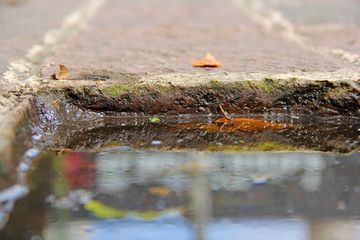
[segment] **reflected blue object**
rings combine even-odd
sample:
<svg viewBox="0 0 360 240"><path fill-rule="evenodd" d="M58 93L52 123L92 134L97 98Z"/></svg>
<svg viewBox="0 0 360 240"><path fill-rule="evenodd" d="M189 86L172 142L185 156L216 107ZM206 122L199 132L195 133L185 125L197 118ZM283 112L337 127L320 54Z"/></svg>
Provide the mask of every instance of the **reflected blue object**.
<svg viewBox="0 0 360 240"><path fill-rule="evenodd" d="M309 226L305 220L295 219L278 219L270 218L268 219L230 219L214 220L204 225L203 232L204 240L217 240L221 239L232 240L245 239L260 240L264 239L271 240L305 240L310 239ZM121 236L121 240L145 240L150 239L163 240L195 240L197 235L192 224L181 217L177 217L170 220L165 219L161 219L149 222L139 221L130 219L112 220L102 220L95 222L91 229L91 240L117 240Z"/></svg>
<svg viewBox="0 0 360 240"><path fill-rule="evenodd" d="M181 217L176 217L172 218L166 219L161 219L149 222L133 220L129 219L111 220L101 220L94 223L92 230L92 240L119 240L117 239L126 240L146 240L150 239L159 240L195 240L194 235L195 237L194 231L191 226L185 218Z"/></svg>
<svg viewBox="0 0 360 240"><path fill-rule="evenodd" d="M310 239L309 234L309 227L307 223L302 220L288 219L243 219L236 222L236 221L225 220L221 221L213 221L206 225L204 235L206 240L220 240L218 239L235 240L243 239L260 240L266 239L269 240L306 240Z"/></svg>
<svg viewBox="0 0 360 240"><path fill-rule="evenodd" d="M155 140L150 143L153 145L160 145L163 143L161 141Z"/></svg>
<svg viewBox="0 0 360 240"><path fill-rule="evenodd" d="M29 189L25 186L20 184L16 184L0 192L0 203L8 202L10 201L14 201L28 193Z"/></svg>
<svg viewBox="0 0 360 240"><path fill-rule="evenodd" d="M24 162L20 162L18 166L18 170L21 172L25 172L29 170L30 168L29 164L28 164Z"/></svg>
<svg viewBox="0 0 360 240"><path fill-rule="evenodd" d="M30 159L31 159L37 156L40 152L40 151L34 148L32 148L28 149L25 153L25 156Z"/></svg>
<svg viewBox="0 0 360 240"><path fill-rule="evenodd" d="M42 136L43 135L33 135L32 138L33 140L37 141L41 140Z"/></svg>

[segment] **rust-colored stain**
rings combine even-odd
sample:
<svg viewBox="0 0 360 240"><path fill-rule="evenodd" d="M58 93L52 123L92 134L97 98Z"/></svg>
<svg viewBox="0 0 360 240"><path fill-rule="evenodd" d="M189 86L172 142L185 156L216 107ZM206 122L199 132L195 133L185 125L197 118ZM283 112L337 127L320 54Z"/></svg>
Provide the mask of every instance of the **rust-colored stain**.
<svg viewBox="0 0 360 240"><path fill-rule="evenodd" d="M191 63L193 67L221 67L222 65L222 63L216 60L210 53L211 52L207 52L205 57L201 59Z"/></svg>
<svg viewBox="0 0 360 240"><path fill-rule="evenodd" d="M231 131L249 131L270 130L277 130L289 127L294 127L293 125L287 124L277 123L265 122L261 120L257 119L237 118L231 119L221 118L217 120L216 119L215 123L220 123L224 124L220 127L231 129Z"/></svg>
<svg viewBox="0 0 360 240"><path fill-rule="evenodd" d="M206 131L232 132L243 131L250 131L254 132L264 130L278 130L290 127L298 127L290 124L277 123L267 122L257 119L245 118L230 118L225 112L221 106L219 106L224 116L224 117L217 120L213 123L208 123L186 124L179 124L177 127L185 129L200 129Z"/></svg>

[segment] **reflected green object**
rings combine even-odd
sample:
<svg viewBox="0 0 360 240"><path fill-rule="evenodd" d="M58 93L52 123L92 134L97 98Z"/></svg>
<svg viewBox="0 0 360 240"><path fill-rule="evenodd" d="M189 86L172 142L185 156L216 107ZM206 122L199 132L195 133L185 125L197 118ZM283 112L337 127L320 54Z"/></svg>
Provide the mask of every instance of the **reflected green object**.
<svg viewBox="0 0 360 240"><path fill-rule="evenodd" d="M70 188L68 183L66 180L66 179L63 174L63 159L61 158L55 158L55 156L51 156L53 157L52 168L55 173L56 173L54 176L53 187L53 191L56 197L65 197L68 192Z"/></svg>
<svg viewBox="0 0 360 240"><path fill-rule="evenodd" d="M172 212L172 214L177 213L177 214L181 214L186 211L191 207L188 207L190 206L167 209L163 211L129 211L110 207L97 200L90 200L84 204L84 208L89 211L93 213L95 217L102 219L117 219L127 217L144 220L152 220L161 217L162 215L163 214Z"/></svg>
<svg viewBox="0 0 360 240"><path fill-rule="evenodd" d="M127 211L122 210L109 207L100 202L95 200L91 200L84 204L84 208L89 211L93 212L94 215L98 218L102 219L106 219L123 218L127 213Z"/></svg>
<svg viewBox="0 0 360 240"><path fill-rule="evenodd" d="M159 215L163 212L159 211L151 211L149 212L137 212L135 216L136 217L143 220L151 220L156 218L160 216Z"/></svg>

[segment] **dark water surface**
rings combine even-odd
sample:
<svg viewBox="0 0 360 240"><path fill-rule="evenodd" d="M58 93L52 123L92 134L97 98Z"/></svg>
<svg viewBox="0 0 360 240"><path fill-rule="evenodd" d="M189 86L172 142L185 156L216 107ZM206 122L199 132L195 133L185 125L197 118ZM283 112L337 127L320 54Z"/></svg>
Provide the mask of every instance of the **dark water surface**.
<svg viewBox="0 0 360 240"><path fill-rule="evenodd" d="M201 152L164 152L149 150L141 151L119 146L95 151L49 151L41 153L28 164L29 170L19 175L19 184L6 197L2 191L0 198L8 197L10 201L3 201L1 220L5 225L0 234L0 239L108 239L278 239L360 239L360 225L358 220L360 212L360 152L355 152L346 155L316 152L217 153ZM18 200L8 215L5 208L11 208L11 196L22 193L28 189L29 193ZM26 168L26 163L21 167Z"/></svg>
<svg viewBox="0 0 360 240"><path fill-rule="evenodd" d="M289 115L273 114L235 116L239 121L218 121L224 117L219 115L197 116L154 116L130 117L119 114L87 112L68 104L46 99L37 103L39 111L38 117L30 125L32 132L32 147L25 154L15 173L3 173L1 180L6 182L6 176L11 174L18 179L16 184L0 192L0 239L62 240L115 239L182 239L216 240L249 239L327 239L360 239L360 225L358 220L360 209L360 118L348 116Z"/></svg>

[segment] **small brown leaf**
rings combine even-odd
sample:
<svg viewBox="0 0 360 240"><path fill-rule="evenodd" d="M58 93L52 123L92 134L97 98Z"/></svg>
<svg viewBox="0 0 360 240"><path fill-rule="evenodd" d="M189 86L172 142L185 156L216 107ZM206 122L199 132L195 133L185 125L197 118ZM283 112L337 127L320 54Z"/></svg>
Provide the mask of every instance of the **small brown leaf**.
<svg viewBox="0 0 360 240"><path fill-rule="evenodd" d="M68 70L64 65L60 64L59 65L60 69L60 73L55 77L58 79L67 79L68 75L69 77L69 72Z"/></svg>
<svg viewBox="0 0 360 240"><path fill-rule="evenodd" d="M217 61L210 53L211 52L207 52L205 57L197 61L190 63L195 67L220 67L222 66L221 62Z"/></svg>

